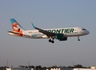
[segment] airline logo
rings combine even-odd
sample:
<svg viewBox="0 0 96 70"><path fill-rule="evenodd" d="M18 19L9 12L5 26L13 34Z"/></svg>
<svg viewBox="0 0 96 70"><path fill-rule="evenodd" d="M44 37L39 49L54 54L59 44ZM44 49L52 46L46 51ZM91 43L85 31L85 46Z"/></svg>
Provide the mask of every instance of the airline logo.
<svg viewBox="0 0 96 70"><path fill-rule="evenodd" d="M14 22L12 25L12 30L17 33L19 33L16 35L20 36L24 35L23 34L22 30L19 28L21 27L19 27L17 22Z"/></svg>
<svg viewBox="0 0 96 70"><path fill-rule="evenodd" d="M68 29L55 29L47 30L48 32L57 33L63 33L61 34L68 33L73 33L74 32L74 28L70 28Z"/></svg>

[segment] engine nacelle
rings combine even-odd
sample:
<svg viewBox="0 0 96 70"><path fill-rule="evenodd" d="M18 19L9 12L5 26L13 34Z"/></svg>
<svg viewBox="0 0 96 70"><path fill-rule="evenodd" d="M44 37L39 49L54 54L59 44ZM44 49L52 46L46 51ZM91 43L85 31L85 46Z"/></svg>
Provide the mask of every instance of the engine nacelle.
<svg viewBox="0 0 96 70"><path fill-rule="evenodd" d="M56 35L56 39L57 39L61 41L66 41L67 39L67 37L62 34L58 34Z"/></svg>

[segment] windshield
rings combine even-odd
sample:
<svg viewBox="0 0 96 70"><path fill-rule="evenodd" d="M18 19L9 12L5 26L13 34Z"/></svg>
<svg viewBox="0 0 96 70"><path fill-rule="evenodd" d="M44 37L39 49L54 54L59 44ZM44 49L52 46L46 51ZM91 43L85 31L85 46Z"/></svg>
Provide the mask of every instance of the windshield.
<svg viewBox="0 0 96 70"><path fill-rule="evenodd" d="M83 28L82 30L87 30Z"/></svg>

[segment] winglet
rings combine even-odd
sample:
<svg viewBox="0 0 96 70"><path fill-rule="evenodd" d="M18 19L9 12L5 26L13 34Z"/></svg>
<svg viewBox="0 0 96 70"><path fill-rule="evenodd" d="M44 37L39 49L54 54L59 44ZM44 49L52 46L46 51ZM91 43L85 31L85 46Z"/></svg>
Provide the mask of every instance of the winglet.
<svg viewBox="0 0 96 70"><path fill-rule="evenodd" d="M31 23L34 28L35 28L34 24L32 23Z"/></svg>

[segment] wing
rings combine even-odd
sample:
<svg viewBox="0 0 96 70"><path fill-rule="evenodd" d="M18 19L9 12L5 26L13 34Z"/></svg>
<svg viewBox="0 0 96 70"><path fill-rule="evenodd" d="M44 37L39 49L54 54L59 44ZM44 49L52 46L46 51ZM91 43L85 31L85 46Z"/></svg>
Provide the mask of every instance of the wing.
<svg viewBox="0 0 96 70"><path fill-rule="evenodd" d="M56 33L49 32L47 31L34 26L33 22L32 25L32 26L40 32L48 36L48 37L52 36L56 36Z"/></svg>

